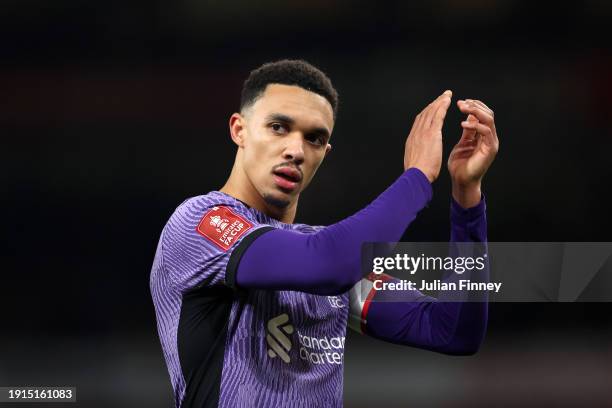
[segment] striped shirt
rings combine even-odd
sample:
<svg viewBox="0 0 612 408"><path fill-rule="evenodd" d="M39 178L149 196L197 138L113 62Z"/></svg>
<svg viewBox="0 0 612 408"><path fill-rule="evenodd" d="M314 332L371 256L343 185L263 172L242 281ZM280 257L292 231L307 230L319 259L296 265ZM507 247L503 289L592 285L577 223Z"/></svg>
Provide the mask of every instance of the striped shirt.
<svg viewBox="0 0 612 408"><path fill-rule="evenodd" d="M244 290L235 287L238 254L262 232L275 228L313 233L322 228L299 224L286 224L272 218L221 192L213 191L208 194L188 199L177 208L164 228L159 241L151 273L150 285L156 313L158 331L174 391L176 407L342 407L344 342L349 312L348 293L337 296L321 296L296 291Z"/></svg>

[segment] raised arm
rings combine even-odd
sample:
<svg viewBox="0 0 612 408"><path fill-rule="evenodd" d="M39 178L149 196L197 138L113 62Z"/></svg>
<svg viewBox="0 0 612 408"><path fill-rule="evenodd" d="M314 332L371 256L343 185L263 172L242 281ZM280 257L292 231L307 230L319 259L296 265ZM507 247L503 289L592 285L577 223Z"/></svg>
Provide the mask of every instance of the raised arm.
<svg viewBox="0 0 612 408"><path fill-rule="evenodd" d="M351 326L361 332L389 342L408 345L448 354L467 355L475 353L483 341L486 330L488 308L486 295L460 302L445 302L443 297L436 299L415 291L406 291L404 298L399 301L390 302L383 298L386 293L373 293L365 299L359 299L363 291L356 287L351 293L352 321L358 324ZM451 242L487 242L486 206L480 190L483 177L498 151L499 144L493 119L493 112L480 101L458 101L461 112L468 113L468 119L461 124L464 129L462 136L449 157L448 166L453 184L453 198L451 204ZM482 279L488 279L488 263ZM451 251L458 249L451 244ZM367 281L362 281L362 285L368 285Z"/></svg>
<svg viewBox="0 0 612 408"><path fill-rule="evenodd" d="M427 296L416 290L407 290L399 293L370 289L370 296L364 296L363 287L359 286L351 291L351 302L352 328L364 334L389 342L417 347L447 354L466 355L476 353L486 333L487 311L486 295L476 299L472 297L459 302L457 298L462 293L445 293L438 298ZM484 199L476 206L466 210L453 200L451 204L451 241L456 242L479 242L486 243L486 225L485 204ZM451 245L451 256L469 255L460 252L470 247ZM488 264L485 263L485 269L479 272L479 281L486 281L488 277ZM445 282L456 281L460 276L451 271ZM397 279L384 275L383 280L399 281ZM371 286L368 282L362 281L361 285Z"/></svg>
<svg viewBox="0 0 612 408"><path fill-rule="evenodd" d="M370 241L398 241L410 223L431 198L431 183L438 177L442 158L442 127L445 115L450 104L451 92L446 91L424 109L416 118L406 142L404 157L404 174L373 202L368 206L354 215L314 234L306 234L276 229L265 232L252 241L243 240L238 249L234 251L235 259L229 262L235 266L233 271L227 271L230 278L235 271L235 283L237 287L283 290L297 290L316 294L327 295L344 293L362 278L360 263L362 243Z"/></svg>

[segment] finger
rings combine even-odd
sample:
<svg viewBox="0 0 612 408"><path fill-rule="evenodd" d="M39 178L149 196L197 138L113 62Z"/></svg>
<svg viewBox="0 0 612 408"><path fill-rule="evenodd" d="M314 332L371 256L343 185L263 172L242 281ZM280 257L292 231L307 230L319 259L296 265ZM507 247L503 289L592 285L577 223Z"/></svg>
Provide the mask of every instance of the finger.
<svg viewBox="0 0 612 408"><path fill-rule="evenodd" d="M494 113L492 109L488 107L485 103L479 100L468 99L464 100L469 103L472 102L477 105L478 105L491 114L491 116L494 116Z"/></svg>
<svg viewBox="0 0 612 408"><path fill-rule="evenodd" d="M423 112L422 110L416 117L413 123L413 127L412 128L413 130L418 128L422 122Z"/></svg>
<svg viewBox="0 0 612 408"><path fill-rule="evenodd" d="M472 147L456 147L452 150L450 155L449 158L450 160L467 158L471 156L476 148L475 146L470 146Z"/></svg>
<svg viewBox="0 0 612 408"><path fill-rule="evenodd" d="M474 146L467 146L463 147L457 147L453 150L453 154L455 154L455 155L467 152L473 151L476 147Z"/></svg>
<svg viewBox="0 0 612 408"><path fill-rule="evenodd" d="M477 144L479 137L479 135L474 131L463 131L467 134L464 134L464 135L457 144L457 146L472 146Z"/></svg>
<svg viewBox="0 0 612 408"><path fill-rule="evenodd" d="M490 141L492 146L494 147L495 151L499 151L499 141L496 129L495 123L493 122L491 127L492 131L492 136ZM488 111L490 115L494 120L494 113L492 109L488 107L485 103L479 100L466 99L466 102L471 102ZM471 114L467 117L469 122L471 116Z"/></svg>
<svg viewBox="0 0 612 408"><path fill-rule="evenodd" d="M452 96L452 92L450 90L446 90L433 101L428 107L425 114L424 119L424 127L430 127L435 116L438 110L441 105L446 105L446 104L450 105L450 97ZM446 110L449 108L446 106Z"/></svg>
<svg viewBox="0 0 612 408"><path fill-rule="evenodd" d="M492 141L497 147L499 144L496 128L494 121L493 120L492 126L491 124L492 134ZM494 112L485 104L481 101L477 100L465 100L468 101L472 101L476 104L481 106L482 108L487 110L490 114L493 119L494 120ZM468 114L468 118L469 120L469 116Z"/></svg>
<svg viewBox="0 0 612 408"><path fill-rule="evenodd" d="M443 93L438 104L438 107L433 116L431 125L437 129L441 129L443 125L444 120L451 102L452 95L452 91L448 90Z"/></svg>
<svg viewBox="0 0 612 408"><path fill-rule="evenodd" d="M474 116L480 121L488 125L493 125L494 121L492 111L478 104L473 101L472 102L462 101L458 101L457 103L460 110L464 113L472 114Z"/></svg>
<svg viewBox="0 0 612 408"><path fill-rule="evenodd" d="M499 148L499 141L496 129L494 123L492 127L491 138L491 142L493 146L497 149ZM472 115L468 115L468 121L470 120L470 116L474 116Z"/></svg>
<svg viewBox="0 0 612 408"><path fill-rule="evenodd" d="M418 122L420 127L425 127L428 122L427 116L429 111L430 111L432 104L436 101L434 101L429 104L419 113L418 118Z"/></svg>
<svg viewBox="0 0 612 408"><path fill-rule="evenodd" d="M491 113L486 110L482 107L474 103L475 102L458 101L457 104L461 112L471 114L475 116L479 121L494 128L494 119Z"/></svg>
<svg viewBox="0 0 612 408"><path fill-rule="evenodd" d="M465 120L472 122L476 122L479 120L476 118L477 117L471 114L468 114L467 119Z"/></svg>
<svg viewBox="0 0 612 408"><path fill-rule="evenodd" d="M495 145L494 133L489 126L478 122L474 122L462 121L461 126L465 129L476 130L477 134L481 135L484 143L491 146Z"/></svg>
<svg viewBox="0 0 612 408"><path fill-rule="evenodd" d="M473 142L476 138L476 130L474 129L466 129L464 128L461 136L459 140L458 144L461 144ZM470 114L469 113L466 120L469 122L478 122L478 120L474 115Z"/></svg>

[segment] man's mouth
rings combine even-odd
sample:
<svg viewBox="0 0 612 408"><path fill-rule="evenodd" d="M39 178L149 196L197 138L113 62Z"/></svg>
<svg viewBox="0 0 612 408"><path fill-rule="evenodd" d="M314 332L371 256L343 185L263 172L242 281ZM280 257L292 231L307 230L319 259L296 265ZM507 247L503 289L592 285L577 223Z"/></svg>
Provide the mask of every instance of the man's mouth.
<svg viewBox="0 0 612 408"><path fill-rule="evenodd" d="M273 171L274 176L274 180L277 186L283 190L290 191L294 190L302 179L302 174L297 169L290 167L283 166L278 168Z"/></svg>

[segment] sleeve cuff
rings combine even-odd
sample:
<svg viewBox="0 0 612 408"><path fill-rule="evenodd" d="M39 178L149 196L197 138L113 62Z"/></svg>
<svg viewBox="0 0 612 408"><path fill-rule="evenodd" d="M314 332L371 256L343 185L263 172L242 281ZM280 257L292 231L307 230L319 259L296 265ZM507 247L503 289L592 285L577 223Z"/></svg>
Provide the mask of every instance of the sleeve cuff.
<svg viewBox="0 0 612 408"><path fill-rule="evenodd" d="M427 204L431 200L433 193L432 186L428 179L423 172L419 169L415 167L411 167L404 172L404 176L415 182L419 187L424 196Z"/></svg>
<svg viewBox="0 0 612 408"><path fill-rule="evenodd" d="M481 200L476 206L465 209L451 197L451 220L458 222L472 222L483 216L486 212L486 202L484 194L481 194Z"/></svg>
<svg viewBox="0 0 612 408"><path fill-rule="evenodd" d="M265 226L251 232L250 234L246 235L234 250L230 256L226 269L225 276L225 282L227 286L233 289L237 289L238 287L236 279L236 274L242 257L248 248L253 242L257 238L266 232L275 229L269 226Z"/></svg>

